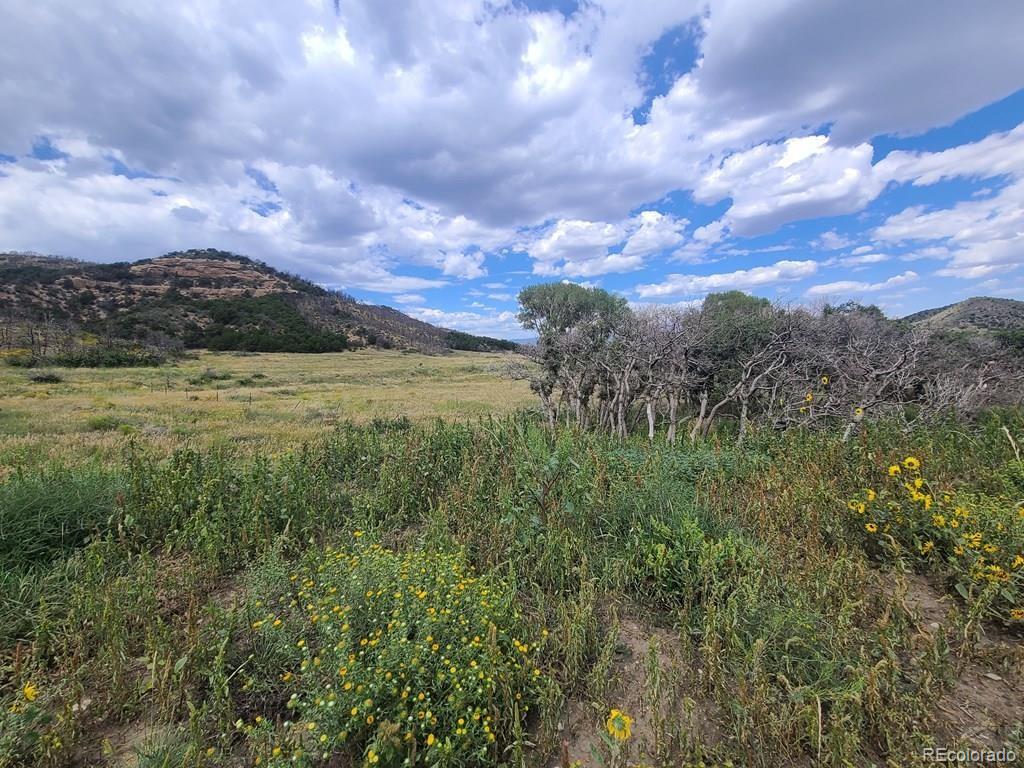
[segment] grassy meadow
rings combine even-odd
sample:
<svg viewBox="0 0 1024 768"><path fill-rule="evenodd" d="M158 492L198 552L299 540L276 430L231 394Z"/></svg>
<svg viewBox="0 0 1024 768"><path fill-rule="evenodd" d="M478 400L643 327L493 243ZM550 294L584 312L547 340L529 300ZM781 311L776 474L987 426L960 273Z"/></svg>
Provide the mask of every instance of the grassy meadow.
<svg viewBox="0 0 1024 768"><path fill-rule="evenodd" d="M54 369L61 382L31 383L25 370L0 368L0 766L601 766L915 766L927 747L1024 747L1024 414L1012 411L907 433L881 423L846 444L829 433L756 431L738 449L727 422L706 440L676 444L542 427L526 384L504 379L499 355L360 352L335 355L206 354L172 367L126 370Z"/></svg>
<svg viewBox="0 0 1024 768"><path fill-rule="evenodd" d="M39 370L0 366L0 471L49 459L76 460L93 455L114 456L126 435L136 436L139 442L169 450L183 443L228 443L277 450L311 438L340 421L366 422L376 418L406 417L416 421L437 417L455 419L510 413L533 403L527 384L501 377L506 357L500 354L466 353L428 355L379 350L326 354L255 354L207 352L158 368L105 369L69 368ZM59 382L34 382L33 377L46 378L47 372L57 375Z"/></svg>

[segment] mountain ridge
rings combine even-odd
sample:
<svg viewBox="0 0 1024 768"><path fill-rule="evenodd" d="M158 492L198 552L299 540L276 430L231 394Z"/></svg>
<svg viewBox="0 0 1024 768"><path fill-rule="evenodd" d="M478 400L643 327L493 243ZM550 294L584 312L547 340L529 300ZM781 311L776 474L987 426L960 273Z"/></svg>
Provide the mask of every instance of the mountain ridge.
<svg viewBox="0 0 1024 768"><path fill-rule="evenodd" d="M58 321L113 338L146 343L179 343L185 347L251 351L336 351L357 347L381 347L436 352L453 349L488 351L516 348L514 343L441 328L409 316L389 306L363 303L340 291L330 291L306 279L245 256L215 249L193 249L130 262L100 263L32 253L0 253L0 302L10 318Z"/></svg>
<svg viewBox="0 0 1024 768"><path fill-rule="evenodd" d="M1006 298L988 297L972 297L962 301L921 311L905 316L903 320L935 330L956 330L1005 332L1024 331L1024 301Z"/></svg>

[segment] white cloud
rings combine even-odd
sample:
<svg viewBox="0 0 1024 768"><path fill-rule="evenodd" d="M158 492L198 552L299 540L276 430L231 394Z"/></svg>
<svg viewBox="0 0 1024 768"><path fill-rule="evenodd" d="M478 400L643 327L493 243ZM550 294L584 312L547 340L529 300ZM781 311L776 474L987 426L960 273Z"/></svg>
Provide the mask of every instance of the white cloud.
<svg viewBox="0 0 1024 768"><path fill-rule="evenodd" d="M560 220L525 246L534 261L534 274L549 276L592 277L610 273L634 271L642 267L646 258L682 243L687 220L654 211L643 211L630 219L619 223L577 220Z"/></svg>
<svg viewBox="0 0 1024 768"><path fill-rule="evenodd" d="M292 3L185 0L170 5L111 0L72 4L57 0L13 4L0 28L1 95L0 152L23 155L44 132L73 158L66 161L20 161L0 166L0 247L33 248L89 258L135 258L190 245L212 245L239 250L328 282L375 290L418 290L485 276L497 253L526 241L537 275L587 277L639 269L664 249L682 262L706 262L726 238L765 232L797 219L859 211L889 182L929 183L953 176L1020 176L1020 129L940 154L893 152L873 170L868 139L880 133L911 134L944 124L1024 86L1024 48L1018 44L1024 6L1015 0L991 0L970 9L953 2L886 4L779 0L757 3L722 0L649 0L641 13L626 0L595 0L568 14L530 11L520 3L461 0L452 3L344 1ZM1010 266L1020 226L1012 214L1019 193L996 186L974 209L954 207L942 215L921 209L885 223L880 230L924 248L949 247L951 269ZM690 23L699 25L699 63L650 103L641 59L663 35ZM733 201L723 217L685 237L686 221L653 211L631 214L675 190L693 190L702 202ZM109 159L164 179L112 176ZM267 190L245 174L246 167L258 168L276 186ZM427 277L400 274L405 264L435 271ZM929 216L942 234L927 237L919 218ZM650 116L643 125L631 118L636 107Z"/></svg>
<svg viewBox="0 0 1024 768"><path fill-rule="evenodd" d="M633 225L636 227L629 236L622 250L623 255L643 257L652 255L681 244L684 239L683 233L688 222L686 219L680 219L655 211L643 211L634 220Z"/></svg>
<svg viewBox="0 0 1024 768"><path fill-rule="evenodd" d="M547 276L565 274L582 276L600 274L610 270L604 269L609 249L622 241L625 232L619 227L610 223L575 220L563 220L557 222L545 235L530 246L529 251L534 261L534 273ZM642 264L642 258L634 257L620 265L632 270Z"/></svg>
<svg viewBox="0 0 1024 768"><path fill-rule="evenodd" d="M421 305L426 302L426 298L422 294L408 293L400 293L402 294L397 294L393 297L398 303L403 304Z"/></svg>
<svg viewBox="0 0 1024 768"><path fill-rule="evenodd" d="M868 252L848 256L831 258L822 263L826 266L841 266L853 268L864 267L873 264L881 263L889 260L890 256L879 253Z"/></svg>
<svg viewBox="0 0 1024 768"><path fill-rule="evenodd" d="M872 283L853 281L839 281L812 286L805 291L805 295L809 297L840 296L845 296L879 291L906 284L917 279L919 275L911 270L895 276L884 281Z"/></svg>
<svg viewBox="0 0 1024 768"><path fill-rule="evenodd" d="M873 176L871 164L873 148L866 143L851 147L833 147L827 136L807 136L773 144L761 144L751 149L731 155L698 182L693 195L698 202L712 204L729 197L732 203L724 218L734 234L749 236L768 233L791 221L857 212L872 201L884 189L884 183Z"/></svg>
<svg viewBox="0 0 1024 768"><path fill-rule="evenodd" d="M897 151L891 152L875 166L875 172L886 181L910 182L916 186L924 186L955 178L969 177L980 178L990 178L1005 175L1020 176L1024 171L1024 123L1009 131L992 134L979 141L958 146L938 152L919 152Z"/></svg>
<svg viewBox="0 0 1024 768"><path fill-rule="evenodd" d="M443 255L442 270L443 274L465 279L472 279L487 276L487 269L483 266L485 255L478 252L469 254L465 253L452 253Z"/></svg>
<svg viewBox="0 0 1024 768"><path fill-rule="evenodd" d="M706 275L669 274L662 283L638 285L635 290L639 296L646 299L694 296L700 296L711 292L749 289L757 287L764 287L805 278L814 274L818 268L818 263L811 260L799 261L783 260L771 265L730 272Z"/></svg>
<svg viewBox="0 0 1024 768"><path fill-rule="evenodd" d="M499 337L514 337L523 335L523 331L516 318L516 312L506 311L486 313L462 311L448 311L424 307L407 309L410 315L426 322L446 328L450 328L470 333Z"/></svg>
<svg viewBox="0 0 1024 768"><path fill-rule="evenodd" d="M853 241L843 235L839 234L834 230L824 232L819 238L812 242L812 246L825 251L839 250L848 247L853 244Z"/></svg>
<svg viewBox="0 0 1024 768"><path fill-rule="evenodd" d="M774 2L711 2L704 22L703 65L678 81L665 97L654 102L651 124L676 125L684 136L701 136L707 144L742 148L806 127L828 124L837 143L850 147L882 133L915 134L949 122L1020 89L1024 52L1017 42L1024 21L1024 6L1013 0L1000 0L979 5L966 15L961 4L944 0L935 3L823 2L816 0L778 0Z"/></svg>

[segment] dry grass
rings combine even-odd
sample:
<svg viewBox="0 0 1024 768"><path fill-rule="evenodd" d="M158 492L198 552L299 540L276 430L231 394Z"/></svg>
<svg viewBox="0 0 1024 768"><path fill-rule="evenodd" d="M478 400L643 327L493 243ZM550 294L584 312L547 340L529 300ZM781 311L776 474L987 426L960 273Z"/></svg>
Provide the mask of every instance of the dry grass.
<svg viewBox="0 0 1024 768"><path fill-rule="evenodd" d="M197 358L158 368L118 369L60 369L61 384L33 384L24 369L0 367L0 476L10 467L52 459L115 455L126 433L135 434L156 448L171 449L187 440L207 444L223 441L279 450L307 439L338 420L360 421L405 416L415 421L435 418L462 419L491 414L502 415L533 404L527 384L503 377L505 354L459 353L435 356L387 351L361 351L332 354L263 354L201 353Z"/></svg>

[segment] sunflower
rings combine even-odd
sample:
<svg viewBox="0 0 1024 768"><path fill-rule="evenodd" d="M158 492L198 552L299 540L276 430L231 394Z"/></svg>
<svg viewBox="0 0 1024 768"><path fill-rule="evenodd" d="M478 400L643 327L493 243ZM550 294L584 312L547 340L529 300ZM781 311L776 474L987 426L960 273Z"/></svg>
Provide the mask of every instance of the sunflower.
<svg viewBox="0 0 1024 768"><path fill-rule="evenodd" d="M915 471L920 468L920 462L918 458L911 456L907 456L903 461L903 466L909 470Z"/></svg>
<svg viewBox="0 0 1024 768"><path fill-rule="evenodd" d="M626 714L617 709L612 709L607 719L606 726L608 732L616 741L623 742L629 739L631 735L631 731L632 719Z"/></svg>

